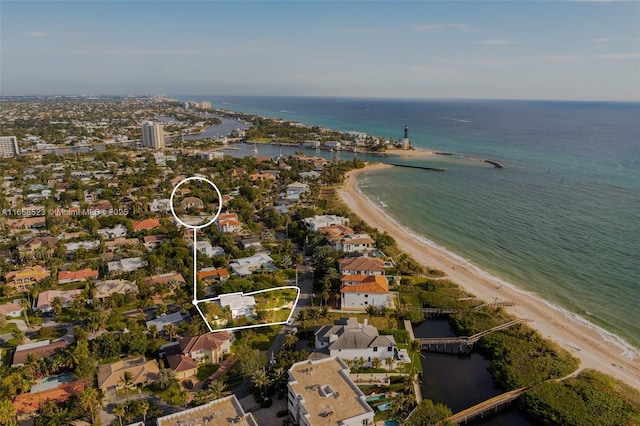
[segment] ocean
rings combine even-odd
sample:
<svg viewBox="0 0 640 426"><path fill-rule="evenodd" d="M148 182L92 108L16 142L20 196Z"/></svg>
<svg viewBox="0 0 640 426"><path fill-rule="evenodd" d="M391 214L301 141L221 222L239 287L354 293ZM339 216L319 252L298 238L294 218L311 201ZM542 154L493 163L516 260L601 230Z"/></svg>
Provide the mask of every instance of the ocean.
<svg viewBox="0 0 640 426"><path fill-rule="evenodd" d="M446 168L446 173L435 173L417 169L393 168L367 174L359 180L360 189L392 218L426 242L443 248L504 281L531 292L600 328L624 349L627 343L640 349L640 170L640 103L474 100L405 100L287 97L202 97L193 100L209 100L216 107L297 121L346 131L355 130L386 138L401 139L405 125L409 126L409 138L413 146L501 162L506 168L497 169L484 162L463 158L440 156L427 159L402 159L404 163Z"/></svg>

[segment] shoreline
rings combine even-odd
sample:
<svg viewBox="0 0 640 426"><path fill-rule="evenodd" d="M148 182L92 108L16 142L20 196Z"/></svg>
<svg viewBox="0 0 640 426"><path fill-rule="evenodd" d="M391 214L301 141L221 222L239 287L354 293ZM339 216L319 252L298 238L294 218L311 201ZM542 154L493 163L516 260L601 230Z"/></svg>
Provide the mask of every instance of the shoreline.
<svg viewBox="0 0 640 426"><path fill-rule="evenodd" d="M625 382L640 390L640 353L633 347L623 348L623 340L586 320L512 284L498 278L468 262L463 258L417 236L390 218L357 189L357 176L368 171L385 169L393 166L382 164L370 164L364 168L351 171L347 175L338 193L349 209L374 228L387 231L396 241L400 249L408 253L421 264L444 271L447 277L478 298L490 301L496 298L510 300L517 304L513 307L504 308L515 316L532 320L531 327L537 330L542 337L550 339L580 360L579 370L590 368L600 371Z"/></svg>

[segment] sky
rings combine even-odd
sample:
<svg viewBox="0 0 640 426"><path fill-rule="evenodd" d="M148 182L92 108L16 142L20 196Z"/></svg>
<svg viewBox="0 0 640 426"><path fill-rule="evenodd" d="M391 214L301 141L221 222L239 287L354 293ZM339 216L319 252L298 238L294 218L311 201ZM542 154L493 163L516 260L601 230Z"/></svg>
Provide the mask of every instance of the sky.
<svg viewBox="0 0 640 426"><path fill-rule="evenodd" d="M414 1L292 2L144 1L0 1L0 95L43 94L98 94L224 95L329 96L399 98L534 99L640 101L640 2L596 1Z"/></svg>

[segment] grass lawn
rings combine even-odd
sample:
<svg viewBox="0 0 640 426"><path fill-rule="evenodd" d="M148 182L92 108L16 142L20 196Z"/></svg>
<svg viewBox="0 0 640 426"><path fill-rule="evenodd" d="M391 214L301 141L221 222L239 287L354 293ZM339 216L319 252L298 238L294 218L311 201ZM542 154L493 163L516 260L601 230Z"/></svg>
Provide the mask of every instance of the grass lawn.
<svg viewBox="0 0 640 426"><path fill-rule="evenodd" d="M274 311L274 322L283 322L287 320L292 310L288 309L281 309L283 310Z"/></svg>
<svg viewBox="0 0 640 426"><path fill-rule="evenodd" d="M19 330L16 324L12 323L7 323L4 327L0 329L0 334L7 334L12 333Z"/></svg>
<svg viewBox="0 0 640 426"><path fill-rule="evenodd" d="M246 334L242 336L242 340L248 344L251 348L261 350L267 350L271 345L273 341L277 335L279 331L281 326L266 326L249 330L252 332Z"/></svg>
<svg viewBox="0 0 640 426"><path fill-rule="evenodd" d="M218 364L207 363L203 364L198 367L197 376L198 380L201 381L205 380L218 370L220 368L219 364Z"/></svg>

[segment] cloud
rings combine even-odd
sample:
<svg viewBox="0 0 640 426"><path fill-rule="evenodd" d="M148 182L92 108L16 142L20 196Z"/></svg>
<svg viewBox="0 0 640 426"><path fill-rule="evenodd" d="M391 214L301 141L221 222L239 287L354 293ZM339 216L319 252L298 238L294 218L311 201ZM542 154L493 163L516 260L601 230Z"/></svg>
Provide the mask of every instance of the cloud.
<svg viewBox="0 0 640 426"><path fill-rule="evenodd" d="M466 32L471 32L475 31L475 29L465 24L461 23L436 23L432 24L415 25L410 29L417 32L435 32L443 30L451 29Z"/></svg>
<svg viewBox="0 0 640 426"><path fill-rule="evenodd" d="M492 40L484 40L476 42L476 44L491 45L515 45L520 44L520 42L507 40L501 40L496 39Z"/></svg>
<svg viewBox="0 0 640 426"><path fill-rule="evenodd" d="M72 36L85 35L88 33L82 32L56 32L36 31L29 31L22 34L25 36L35 38L53 37L62 36Z"/></svg>
<svg viewBox="0 0 640 426"><path fill-rule="evenodd" d="M347 29L343 29L342 28L341 33L350 34L359 34L363 35L370 34L386 34L389 32L383 30L371 28L349 28Z"/></svg>
<svg viewBox="0 0 640 426"><path fill-rule="evenodd" d="M602 59L635 59L640 58L640 52L630 52L628 53L624 53L604 54L594 55L593 58Z"/></svg>

